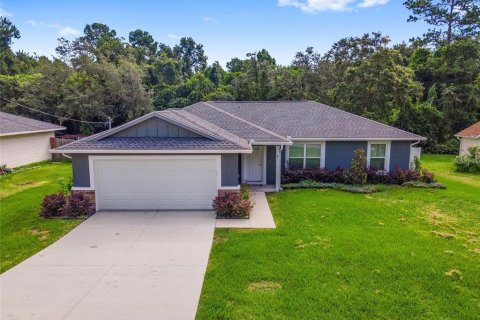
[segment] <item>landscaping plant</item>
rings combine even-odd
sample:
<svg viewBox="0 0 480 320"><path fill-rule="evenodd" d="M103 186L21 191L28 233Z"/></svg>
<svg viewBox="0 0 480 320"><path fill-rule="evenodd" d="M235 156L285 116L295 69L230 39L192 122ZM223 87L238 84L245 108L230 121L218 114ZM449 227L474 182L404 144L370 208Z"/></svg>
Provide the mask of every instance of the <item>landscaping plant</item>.
<svg viewBox="0 0 480 320"><path fill-rule="evenodd" d="M215 198L213 202L213 208L216 213L218 218L241 218L245 219L249 218L250 213L253 208L253 204L249 197L244 199L244 197L247 193L242 194L237 192L226 191Z"/></svg>
<svg viewBox="0 0 480 320"><path fill-rule="evenodd" d="M364 149L360 148L354 151L354 157L351 162L350 175L352 184L365 184L367 183L367 179L366 166L367 160Z"/></svg>
<svg viewBox="0 0 480 320"><path fill-rule="evenodd" d="M461 172L480 173L480 147L476 146L468 147L468 153L464 155L457 156L454 161L454 164L456 171Z"/></svg>

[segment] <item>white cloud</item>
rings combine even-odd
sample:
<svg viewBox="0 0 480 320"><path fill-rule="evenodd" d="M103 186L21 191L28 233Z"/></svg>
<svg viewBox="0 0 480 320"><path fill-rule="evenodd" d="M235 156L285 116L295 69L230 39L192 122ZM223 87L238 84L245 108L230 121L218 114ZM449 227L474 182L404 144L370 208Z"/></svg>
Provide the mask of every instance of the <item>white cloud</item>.
<svg viewBox="0 0 480 320"><path fill-rule="evenodd" d="M0 7L0 16L5 17L11 17L13 14L10 12Z"/></svg>
<svg viewBox="0 0 480 320"><path fill-rule="evenodd" d="M365 8L371 7L379 5L383 5L390 1L388 0L363 0L362 2L358 4L358 7Z"/></svg>
<svg viewBox="0 0 480 320"><path fill-rule="evenodd" d="M72 36L80 34L81 33L77 30L68 26L63 28L59 31L59 35L65 37Z"/></svg>
<svg viewBox="0 0 480 320"><path fill-rule="evenodd" d="M216 19L209 17L205 17L202 19L206 22L210 22L217 23L220 22Z"/></svg>
<svg viewBox="0 0 480 320"><path fill-rule="evenodd" d="M300 9L305 12L309 13L313 13L325 11L351 11L356 6L362 8L373 7L373 6L386 4L390 0L277 0L278 6L292 6Z"/></svg>
<svg viewBox="0 0 480 320"><path fill-rule="evenodd" d="M55 22L56 23L51 23L45 24L47 27L52 28L60 29L62 28L60 24L59 26L59 24Z"/></svg>
<svg viewBox="0 0 480 320"><path fill-rule="evenodd" d="M28 20L25 22L29 25L34 26L32 27L37 27L41 25L41 23L34 20Z"/></svg>
<svg viewBox="0 0 480 320"><path fill-rule="evenodd" d="M169 38L176 39L180 39L183 37L170 33L167 35Z"/></svg>
<svg viewBox="0 0 480 320"><path fill-rule="evenodd" d="M296 7L300 9L305 12L311 13L323 11L344 11L351 10L350 4L356 0L278 0L278 6L291 6Z"/></svg>

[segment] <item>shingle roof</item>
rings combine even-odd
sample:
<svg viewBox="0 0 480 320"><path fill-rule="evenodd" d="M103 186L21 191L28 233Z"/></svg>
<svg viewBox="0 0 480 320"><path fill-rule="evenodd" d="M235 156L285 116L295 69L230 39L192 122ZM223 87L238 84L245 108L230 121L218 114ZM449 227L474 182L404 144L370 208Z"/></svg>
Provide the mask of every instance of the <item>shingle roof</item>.
<svg viewBox="0 0 480 320"><path fill-rule="evenodd" d="M38 131L49 131L64 130L65 127L60 126L46 122L36 120L3 112L0 112L0 135L11 135L20 134Z"/></svg>
<svg viewBox="0 0 480 320"><path fill-rule="evenodd" d="M370 139L374 138L424 140L424 137L402 130L319 103L312 101L289 101L267 102L245 102L223 101L213 101L208 103L227 112L235 115L283 136L290 136L296 138L354 139ZM212 116L209 121L217 123ZM193 106L185 108L190 111Z"/></svg>
<svg viewBox="0 0 480 320"><path fill-rule="evenodd" d="M93 151L108 150L223 150L238 149L237 145L231 142L223 140L214 140L207 138L196 138L192 137L172 138L144 137L109 137L97 141L93 140L80 140L54 149L59 151L66 150L89 150Z"/></svg>
<svg viewBox="0 0 480 320"><path fill-rule="evenodd" d="M254 140L253 144L291 144L289 137L296 139L304 138L358 140L388 139L395 140L425 140L421 136L312 101L248 102L236 102L217 101L213 102L200 102L182 109L172 109L157 111L114 129L72 143L58 148L58 152L68 152L68 150L171 150L242 150L249 152L251 148L248 140ZM198 133L205 137L197 138L154 138L148 137L114 138L110 135L155 116Z"/></svg>
<svg viewBox="0 0 480 320"><path fill-rule="evenodd" d="M480 137L480 121L471 126L457 133L455 136L459 137L470 138L475 138Z"/></svg>
<svg viewBox="0 0 480 320"><path fill-rule="evenodd" d="M248 119L242 118L216 107L215 103L205 102L201 102L184 108L187 111L216 125L245 139L252 139L259 143L263 142L285 144L291 142L284 136L282 136L254 123Z"/></svg>

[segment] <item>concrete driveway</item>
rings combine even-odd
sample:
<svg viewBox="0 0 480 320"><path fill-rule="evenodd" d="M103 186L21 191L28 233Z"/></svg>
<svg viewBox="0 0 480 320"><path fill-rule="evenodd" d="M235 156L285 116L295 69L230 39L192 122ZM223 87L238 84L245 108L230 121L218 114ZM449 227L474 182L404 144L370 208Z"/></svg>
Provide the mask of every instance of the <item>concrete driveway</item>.
<svg viewBox="0 0 480 320"><path fill-rule="evenodd" d="M212 243L215 221L214 213L208 212L100 212L87 220L59 241L0 276L1 294L1 319L83 319L194 319Z"/></svg>

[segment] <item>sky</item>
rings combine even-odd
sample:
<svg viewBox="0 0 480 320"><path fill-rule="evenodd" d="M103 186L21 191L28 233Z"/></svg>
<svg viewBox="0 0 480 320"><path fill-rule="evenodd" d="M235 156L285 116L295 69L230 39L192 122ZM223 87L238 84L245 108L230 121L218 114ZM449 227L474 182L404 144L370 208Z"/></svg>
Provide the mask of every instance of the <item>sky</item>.
<svg viewBox="0 0 480 320"><path fill-rule="evenodd" d="M296 52L305 50L307 46L313 46L317 51L324 53L337 41L343 37L358 36L368 32L379 31L391 37L393 43L399 43L421 34L428 28L424 23L407 23L409 12L403 5L403 0L205 0L172 0L168 1L88 0L77 1L64 0L48 1L0 0L0 15L5 16L13 22L20 31L21 39L14 41L13 49L50 57L55 54L58 37L72 39L82 34L86 23L101 22L116 30L118 35L127 39L130 31L141 29L150 32L157 41L174 46L182 36L190 36L198 43L203 44L210 63L218 61L223 65L234 57L244 58L247 53L266 48L279 64L287 65L291 62Z"/></svg>

